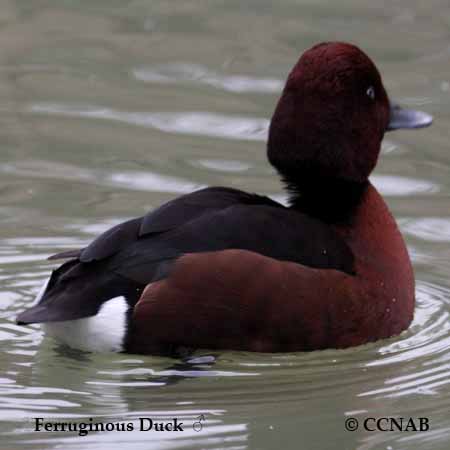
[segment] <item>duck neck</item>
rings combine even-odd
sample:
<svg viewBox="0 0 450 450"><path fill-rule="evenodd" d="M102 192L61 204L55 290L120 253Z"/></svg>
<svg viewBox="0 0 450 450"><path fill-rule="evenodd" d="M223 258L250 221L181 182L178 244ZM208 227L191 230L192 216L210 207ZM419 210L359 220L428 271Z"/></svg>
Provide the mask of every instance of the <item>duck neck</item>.
<svg viewBox="0 0 450 450"><path fill-rule="evenodd" d="M300 177L287 174L282 174L282 179L285 184L289 197L289 204L291 208L302 212L319 219L327 223L345 223L350 221L365 192L369 185L368 181L362 182L353 182L340 179L326 178L322 178L315 176L304 175Z"/></svg>

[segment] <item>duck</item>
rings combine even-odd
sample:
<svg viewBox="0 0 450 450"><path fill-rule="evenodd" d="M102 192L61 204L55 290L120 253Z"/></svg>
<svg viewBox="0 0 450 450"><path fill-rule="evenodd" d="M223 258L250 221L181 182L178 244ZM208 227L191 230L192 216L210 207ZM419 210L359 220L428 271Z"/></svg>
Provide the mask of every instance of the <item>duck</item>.
<svg viewBox="0 0 450 450"><path fill-rule="evenodd" d="M267 156L286 188L288 203L284 205L266 196L227 187L209 187L175 198L143 216L113 226L85 247L53 255L49 260L64 260L44 284L33 305L17 316L17 323L23 325L41 323L46 334L71 347L87 351L116 352L170 356L186 350L209 349L276 353L348 348L397 335L409 327L414 315L415 299L414 273L404 240L390 211L369 177L376 165L385 131L420 128L431 125L432 115L404 108L390 101L377 66L358 46L344 42L322 42L305 51L290 72L270 123L267 142Z"/></svg>

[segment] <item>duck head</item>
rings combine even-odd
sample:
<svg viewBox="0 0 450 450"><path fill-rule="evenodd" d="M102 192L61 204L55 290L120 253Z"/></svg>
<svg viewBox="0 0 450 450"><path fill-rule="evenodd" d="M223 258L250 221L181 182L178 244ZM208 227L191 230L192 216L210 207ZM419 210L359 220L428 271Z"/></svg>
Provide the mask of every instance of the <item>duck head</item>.
<svg viewBox="0 0 450 450"><path fill-rule="evenodd" d="M320 187L339 184L352 185L365 184L377 161L384 133L392 129L425 127L431 124L433 118L426 113L403 109L389 100L379 72L369 57L357 47L347 43L331 42L318 44L305 52L291 71L273 116L269 130L268 149L268 160L279 172L291 190L302 193L311 188L315 190Z"/></svg>

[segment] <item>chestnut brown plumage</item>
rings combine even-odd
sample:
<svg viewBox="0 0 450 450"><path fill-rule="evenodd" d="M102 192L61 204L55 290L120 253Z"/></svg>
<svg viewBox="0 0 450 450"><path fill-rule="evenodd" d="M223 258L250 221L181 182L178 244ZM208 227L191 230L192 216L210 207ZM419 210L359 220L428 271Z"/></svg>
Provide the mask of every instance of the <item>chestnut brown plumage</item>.
<svg viewBox="0 0 450 450"><path fill-rule="evenodd" d="M343 348L398 334L410 325L414 310L414 276L407 250L396 224L385 203L368 179L376 163L385 131L400 128L416 128L430 125L431 117L421 112L404 110L390 103L377 69L368 56L355 46L347 43L322 43L305 52L290 74L271 121L267 150L269 160L279 173L289 193L289 207L284 206L267 197L222 187L207 188L178 198L143 216L117 225L101 235L84 249L62 253L53 258L73 258L55 270L39 303L18 316L18 323L66 321L95 316L109 298L121 296L127 303L127 332L122 345L126 352L173 355L180 347L246 350L269 352Z"/></svg>

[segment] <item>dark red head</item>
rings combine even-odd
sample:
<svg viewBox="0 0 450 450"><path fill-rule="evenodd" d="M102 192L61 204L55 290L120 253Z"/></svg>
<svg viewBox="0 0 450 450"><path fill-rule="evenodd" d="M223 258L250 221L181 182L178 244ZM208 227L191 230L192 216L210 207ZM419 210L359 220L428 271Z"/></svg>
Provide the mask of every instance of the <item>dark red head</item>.
<svg viewBox="0 0 450 450"><path fill-rule="evenodd" d="M361 183L366 181L376 163L385 131L391 128L426 126L431 122L431 117L427 123L425 117L416 112L406 112L397 108L391 112L391 106L379 73L376 67L369 57L357 47L347 43L332 42L317 44L303 54L289 75L284 89L271 121L268 144L268 157L272 165L288 180L318 180L322 183L326 179ZM390 127L391 120L395 123Z"/></svg>

